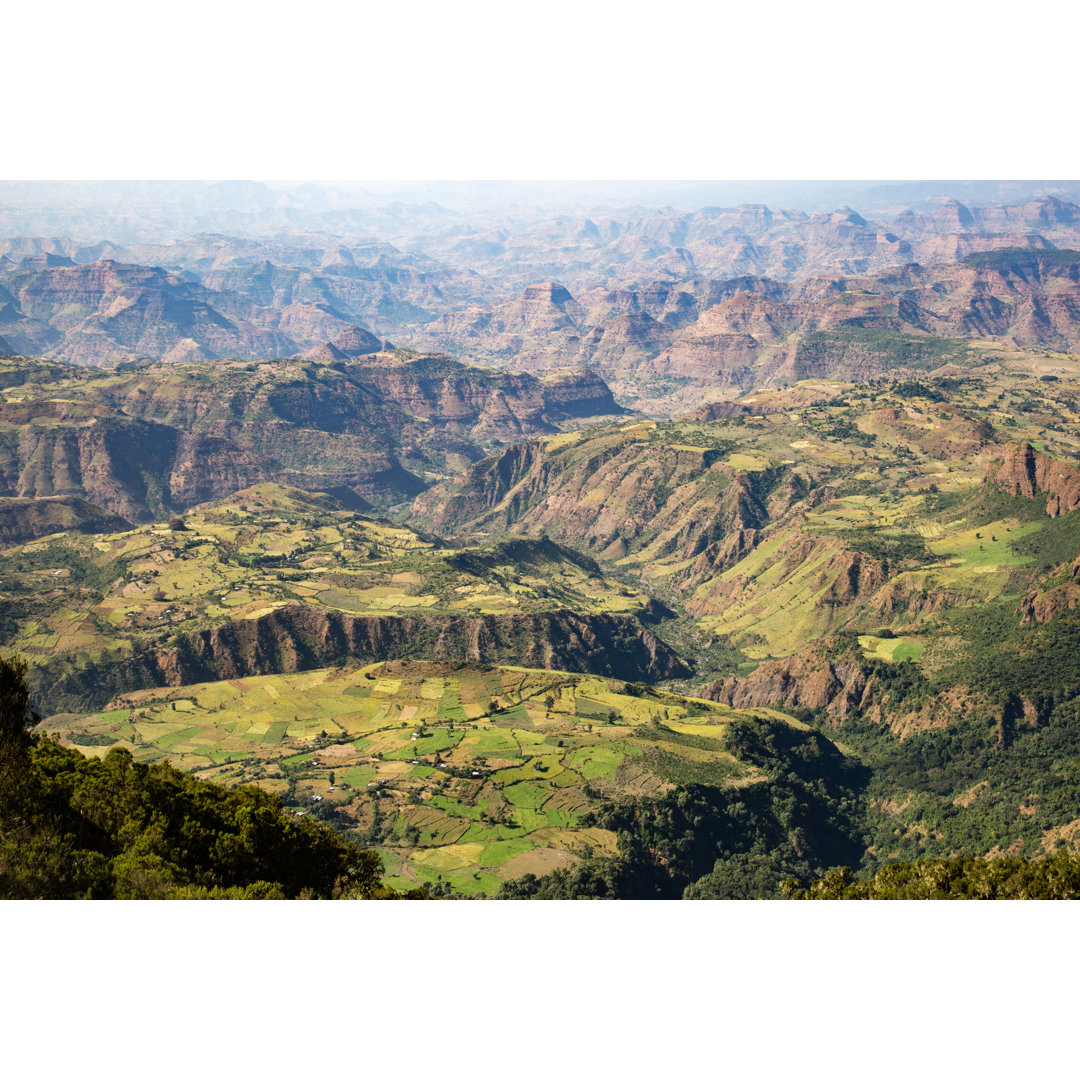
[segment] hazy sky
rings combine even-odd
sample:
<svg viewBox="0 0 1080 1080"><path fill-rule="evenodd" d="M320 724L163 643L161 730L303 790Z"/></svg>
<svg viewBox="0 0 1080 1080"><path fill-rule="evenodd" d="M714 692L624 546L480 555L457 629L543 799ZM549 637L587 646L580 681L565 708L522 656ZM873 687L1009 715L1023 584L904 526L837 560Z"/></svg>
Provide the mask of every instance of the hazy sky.
<svg viewBox="0 0 1080 1080"><path fill-rule="evenodd" d="M57 0L47 5L21 4L5 12L4 82L8 90L0 179L53 179L311 177L498 179L828 178L1080 175L1080 150L1073 123L1072 55L1080 5L1041 2L1029 18L1013 4L1004 18L993 4L911 1L900 5L840 2L709 4L545 0L534 4L416 0L391 4L209 0L162 5L126 0Z"/></svg>

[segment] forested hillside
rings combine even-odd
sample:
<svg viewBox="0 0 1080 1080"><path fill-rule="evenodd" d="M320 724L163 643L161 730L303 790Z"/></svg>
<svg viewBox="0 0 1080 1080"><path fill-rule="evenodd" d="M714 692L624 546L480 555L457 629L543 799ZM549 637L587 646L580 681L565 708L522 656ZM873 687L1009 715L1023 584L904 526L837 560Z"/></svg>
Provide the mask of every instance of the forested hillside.
<svg viewBox="0 0 1080 1080"><path fill-rule="evenodd" d="M314 819L285 811L279 799L249 785L230 789L185 775L163 762L151 765L136 761L128 751L117 747L101 759L92 759L31 732L33 721L23 663L0 658L0 899L220 899L367 898L392 893L380 888L379 856Z"/></svg>

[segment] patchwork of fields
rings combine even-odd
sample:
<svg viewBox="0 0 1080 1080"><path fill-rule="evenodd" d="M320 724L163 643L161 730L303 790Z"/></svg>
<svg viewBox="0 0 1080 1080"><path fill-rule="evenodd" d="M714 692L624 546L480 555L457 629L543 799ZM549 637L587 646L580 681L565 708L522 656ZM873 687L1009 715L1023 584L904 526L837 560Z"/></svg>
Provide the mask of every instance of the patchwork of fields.
<svg viewBox="0 0 1080 1080"><path fill-rule="evenodd" d="M252 782L284 796L295 812L331 816L378 847L391 885L443 883L463 895L497 892L502 881L572 865L586 857L610 858L617 853L617 836L595 823L597 799L657 797L685 781L726 788L763 780L760 770L739 760L725 738L731 720L780 719L773 711L741 712L712 703L594 677L524 669L398 661L357 668L330 669L125 694L91 718L53 717L44 728L96 756L119 744L145 762L165 758L199 776L229 783Z"/></svg>

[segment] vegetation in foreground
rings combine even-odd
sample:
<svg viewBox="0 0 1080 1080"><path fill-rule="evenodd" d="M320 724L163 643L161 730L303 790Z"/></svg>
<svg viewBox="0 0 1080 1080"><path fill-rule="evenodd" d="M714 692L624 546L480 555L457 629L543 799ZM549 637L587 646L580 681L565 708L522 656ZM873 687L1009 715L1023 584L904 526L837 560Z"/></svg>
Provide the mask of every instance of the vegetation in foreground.
<svg viewBox="0 0 1080 1080"><path fill-rule="evenodd" d="M835 869L804 887L793 881L787 891L795 900L841 900L1071 900L1080 899L1080 853L1061 851L1043 859L1031 860L1012 858L989 859L970 856L952 859L929 859L889 864L868 880L856 881L848 867Z"/></svg>
<svg viewBox="0 0 1080 1080"><path fill-rule="evenodd" d="M101 759L90 758L33 733L24 661L0 659L0 897L7 899L230 899L368 898L394 895L379 885L379 856L310 817L298 818L283 809L280 799L249 785L231 788L185 775L164 762L146 765L121 748L112 749Z"/></svg>

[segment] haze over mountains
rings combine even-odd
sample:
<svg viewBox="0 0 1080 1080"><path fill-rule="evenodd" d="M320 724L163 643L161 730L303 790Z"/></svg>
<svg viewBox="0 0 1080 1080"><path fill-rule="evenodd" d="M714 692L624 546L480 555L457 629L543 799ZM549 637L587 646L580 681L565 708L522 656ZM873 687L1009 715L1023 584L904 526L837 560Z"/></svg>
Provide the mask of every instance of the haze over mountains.
<svg viewBox="0 0 1080 1080"><path fill-rule="evenodd" d="M143 764L169 760L209 781L258 785L379 851L390 886L460 896L770 896L845 864L867 877L895 860L1045 856L1080 845L1080 652L1080 183L1049 181L981 184L724 186L450 185L392 191L336 185L6 185L0 189L0 646L23 654L48 733L97 757L118 747Z"/></svg>
<svg viewBox="0 0 1080 1080"><path fill-rule="evenodd" d="M388 233L414 217L501 214L533 219L572 209L669 206L681 211L762 202L812 213L847 204L888 216L910 207L956 199L971 205L1016 205L1048 194L1072 201L1080 200L1080 184L1072 180L1010 181L827 182L629 182L625 181L563 182L468 181L285 183L234 180L209 183L149 181L76 183L0 182L3 235L65 234L92 241L108 236L118 241L170 239L208 230L245 233L287 230L302 222L322 232L340 231L342 221L377 220Z"/></svg>
<svg viewBox="0 0 1080 1080"><path fill-rule="evenodd" d="M679 408L705 388L723 394L798 375L874 363L848 342L814 342L809 360L796 344L809 333L851 328L990 338L1008 343L1072 348L1076 308L1066 259L978 261L993 251L1068 251L1080 248L1080 207L1050 191L1072 192L1068 184L1016 185L1037 196L1015 204L971 205L943 196L873 215L844 205L828 213L745 204L726 209L574 204L558 212L498 202L459 209L361 199L364 217L307 218L343 196L311 186L280 193L256 184L142 189L124 203L109 188L85 192L84 235L30 234L0 240L0 348L10 354L41 355L87 365L164 360L285 358L320 349L345 332L403 346L531 372L587 365L611 383L621 403L655 410L680 387ZM29 207L49 207L49 189L22 187L11 224L34 225ZM217 223L222 232L184 233L194 206L239 216ZM287 212L282 220L257 225L258 214ZM114 215L122 205L128 214L121 230ZM173 234L157 240L165 221Z"/></svg>

